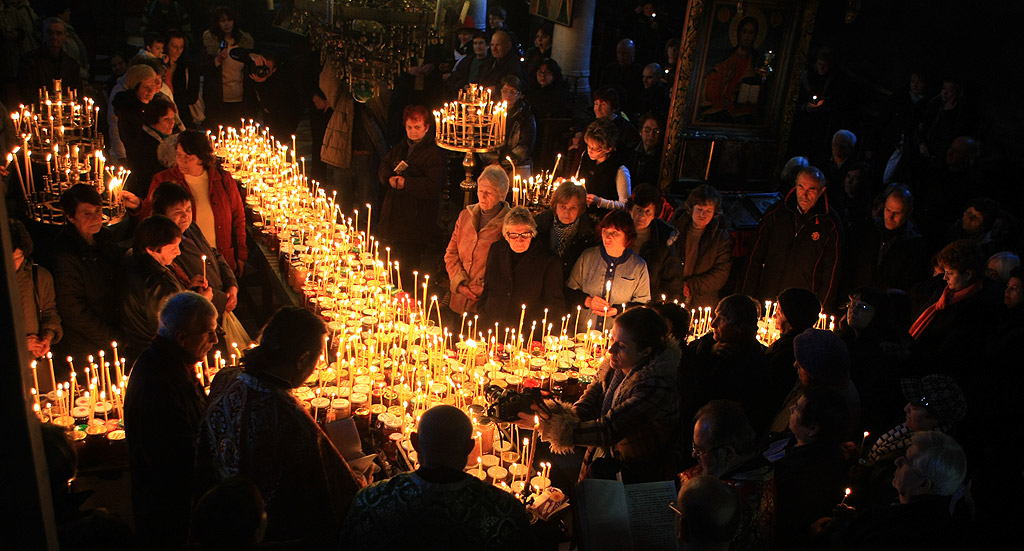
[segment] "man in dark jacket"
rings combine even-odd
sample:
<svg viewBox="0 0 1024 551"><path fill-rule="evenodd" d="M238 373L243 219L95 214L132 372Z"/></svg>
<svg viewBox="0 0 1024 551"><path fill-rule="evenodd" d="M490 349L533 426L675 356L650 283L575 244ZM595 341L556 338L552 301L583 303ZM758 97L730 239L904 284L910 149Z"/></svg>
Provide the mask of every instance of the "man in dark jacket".
<svg viewBox="0 0 1024 551"><path fill-rule="evenodd" d="M205 395L196 377L194 367L217 342L217 311L210 302L198 294L186 292L173 295L160 311L160 322L157 336L134 364L125 396L125 427L129 450L133 505L137 532L150 548L177 548L186 541L194 473L195 440L206 403Z"/></svg>
<svg viewBox="0 0 1024 551"><path fill-rule="evenodd" d="M815 167L807 167L798 172L796 188L781 201L769 208L761 219L757 237L751 253L742 292L761 300L772 298L784 289L791 287L805 288L815 293L825 309L830 309L835 296L839 256L844 240L839 220L829 207L823 173Z"/></svg>
<svg viewBox="0 0 1024 551"><path fill-rule="evenodd" d="M500 89L501 80L508 75L513 75L522 79L523 75L522 63L517 52L513 51L513 44L508 32L498 30L491 36L491 52L492 58L486 61L482 69L479 82L482 86L493 88L497 93Z"/></svg>
<svg viewBox="0 0 1024 551"><path fill-rule="evenodd" d="M924 237L919 233L910 217L914 207L914 199L909 190L902 186L893 186L885 199L883 216L875 221L873 232L856 240L856 244L851 242L850 257L854 271L852 289L865 285L886 289L900 289L906 291L927 277L928 246Z"/></svg>
<svg viewBox="0 0 1024 551"><path fill-rule="evenodd" d="M116 340L118 316L117 285L117 268L123 253L111 228L103 224L102 198L93 186L77 183L61 195L61 207L68 222L61 230L54 244L54 272L57 305L63 317L65 332L59 348L63 355L82 357L107 348Z"/></svg>
<svg viewBox="0 0 1024 551"><path fill-rule="evenodd" d="M66 95L68 89L82 90L82 82L79 63L65 52L63 48L67 38L67 29L65 24L60 18L52 17L43 21L43 31L44 43L42 47L27 54L22 60L17 81L21 86L21 100L26 103L39 99L39 89L46 87L52 96L55 92L53 80L62 80L62 92Z"/></svg>

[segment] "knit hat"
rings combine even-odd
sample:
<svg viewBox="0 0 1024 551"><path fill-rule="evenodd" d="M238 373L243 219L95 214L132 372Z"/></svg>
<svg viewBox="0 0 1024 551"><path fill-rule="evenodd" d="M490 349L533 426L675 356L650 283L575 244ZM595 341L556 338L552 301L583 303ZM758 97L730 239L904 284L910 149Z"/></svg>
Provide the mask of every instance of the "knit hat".
<svg viewBox="0 0 1024 551"><path fill-rule="evenodd" d="M131 90L144 80L157 76L157 75L154 69L145 63L139 63L128 68L125 74L124 85L126 90Z"/></svg>
<svg viewBox="0 0 1024 551"><path fill-rule="evenodd" d="M838 384L848 377L850 366L850 358L846 345L836 334L831 331L810 328L794 338L794 350L796 363L816 381L826 384Z"/></svg>
<svg viewBox="0 0 1024 551"><path fill-rule="evenodd" d="M808 290L800 288L790 288L781 292L778 296L779 309L783 312L787 320L794 329L801 331L814 326L821 311L821 304L815 294Z"/></svg>
<svg viewBox="0 0 1024 551"><path fill-rule="evenodd" d="M942 374L929 374L920 379L902 379L901 384L903 394L910 403L923 406L936 418L945 424L957 422L965 416L967 407L966 400L962 390L952 377Z"/></svg>

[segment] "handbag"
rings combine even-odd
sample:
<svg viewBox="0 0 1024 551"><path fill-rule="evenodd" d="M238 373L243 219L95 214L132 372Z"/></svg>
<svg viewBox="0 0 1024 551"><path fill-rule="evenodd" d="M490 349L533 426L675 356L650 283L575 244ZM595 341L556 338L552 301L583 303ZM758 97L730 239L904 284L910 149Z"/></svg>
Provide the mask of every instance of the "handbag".
<svg viewBox="0 0 1024 551"><path fill-rule="evenodd" d="M223 316L221 322L221 326L225 334L224 343L237 343L239 349L247 349L252 341L248 334L239 320L232 312L226 312Z"/></svg>

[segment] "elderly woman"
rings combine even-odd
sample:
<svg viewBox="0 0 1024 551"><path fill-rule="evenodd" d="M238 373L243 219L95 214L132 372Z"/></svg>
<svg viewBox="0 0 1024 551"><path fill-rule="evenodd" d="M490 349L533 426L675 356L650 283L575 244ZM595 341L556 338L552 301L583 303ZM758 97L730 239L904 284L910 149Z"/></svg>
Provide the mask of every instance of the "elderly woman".
<svg viewBox="0 0 1024 551"><path fill-rule="evenodd" d="M960 373L976 359L975 344L987 334L987 329L994 325L1002 306L999 285L985 278L985 258L977 241L962 239L950 243L938 253L936 261L943 274L946 286L931 297L934 302L923 310L908 330L913 340L910 350L910 372L920 374L938 371L953 374Z"/></svg>
<svg viewBox="0 0 1024 551"><path fill-rule="evenodd" d="M185 274L170 268L180 253L181 231L173 221L161 215L154 215L142 221L135 231L132 254L126 259L124 291L121 306L121 328L125 338L123 344L125 357L133 359L146 348L156 334L158 326L158 313L164 300L178 292L191 289L210 299L213 294L200 274L190 280Z"/></svg>
<svg viewBox="0 0 1024 551"><path fill-rule="evenodd" d="M563 279L559 259L537 239L537 226L528 209L520 205L509 210L504 219L502 230L503 240L496 241L491 247L487 257L484 289L480 299L479 310L482 328L495 323L511 328L522 314L526 322L543 320L546 309L548 320L558 320L564 313ZM526 313L522 312L522 305L526 305Z"/></svg>
<svg viewBox="0 0 1024 551"><path fill-rule="evenodd" d="M378 178L385 191L380 229L381 238L391 246L395 256L410 270L423 270L429 263L425 251L434 250L441 234L436 222L440 201L441 190L445 181L445 157L443 152L436 144L430 131L431 119L425 107L416 105L406 107L403 114L407 137L390 150L379 166Z"/></svg>
<svg viewBox="0 0 1024 551"><path fill-rule="evenodd" d="M611 331L608 355L601 364L595 381L574 405L546 399L544 407L534 406L541 418L541 433L555 453L571 453L576 445L588 447L579 478L614 478L620 470L625 483L670 480L675 474L673 455L679 422L679 403L676 391L676 379L681 354L678 344L668 337L668 325L656 311L642 306L625 311L616 319ZM521 413L521 422L532 423L532 415Z"/></svg>
<svg viewBox="0 0 1024 551"><path fill-rule="evenodd" d="M567 279L572 268L583 251L595 244L595 230L590 218L586 214L586 189L570 181L563 181L552 194L550 208L537 216L537 238L562 260L563 281Z"/></svg>
<svg viewBox="0 0 1024 551"><path fill-rule="evenodd" d="M195 222L211 246L221 252L228 264L240 276L248 255L246 240L244 207L235 181L229 173L218 165L208 136L201 131L189 130L179 134L176 157L176 165L155 175L150 185L148 198L144 201L129 193L125 192L125 204L130 209L141 209L140 216L148 215L151 210L152 194L161 183L170 181L187 189L192 197L192 209Z"/></svg>
<svg viewBox="0 0 1024 551"><path fill-rule="evenodd" d="M703 307L718 303L719 293L726 283L730 272L732 242L721 215L721 194L712 186L705 184L694 189L688 196L683 208L678 211L672 222L679 234L674 244L677 255L682 262L683 280L683 301L690 306Z"/></svg>
<svg viewBox="0 0 1024 551"><path fill-rule="evenodd" d="M627 202L627 209L634 222L637 234L634 243L634 248L648 265L651 295L656 298L664 297L663 300L671 301L682 298L683 285L682 268L673 245L679 233L671 225L657 217L657 210L662 206L662 192L648 183L637 187Z"/></svg>
<svg viewBox="0 0 1024 551"><path fill-rule="evenodd" d="M566 284L570 292L570 307L573 303L581 305L587 309L585 316L580 319L580 327L589 322L595 329L604 330L604 321L617 315L622 304L643 304L651 300L649 275L646 262L629 247L637 233L632 219L625 211L617 210L608 213L597 227L601 238L601 243L584 251L574 266Z"/></svg>
<svg viewBox="0 0 1024 551"><path fill-rule="evenodd" d="M614 123L604 118L599 118L588 125L584 138L586 153L580 163L577 177L586 180L588 205L596 209L623 209L631 193L630 175L627 168L620 163L618 157L615 153L619 132Z"/></svg>
<svg viewBox="0 0 1024 551"><path fill-rule="evenodd" d="M460 214L444 256L445 265L450 281L451 298L449 308L457 314L477 311L477 305L484 287L487 258L491 245L500 239L504 218L510 209L504 199L507 194L509 182L507 174L497 165L490 165L484 169L478 179L477 193L479 202L466 207Z"/></svg>

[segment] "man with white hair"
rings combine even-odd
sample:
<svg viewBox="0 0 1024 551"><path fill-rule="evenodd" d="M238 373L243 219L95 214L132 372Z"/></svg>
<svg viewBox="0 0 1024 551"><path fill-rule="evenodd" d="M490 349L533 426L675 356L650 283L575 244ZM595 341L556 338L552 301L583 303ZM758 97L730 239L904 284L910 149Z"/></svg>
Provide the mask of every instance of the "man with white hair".
<svg viewBox="0 0 1024 551"><path fill-rule="evenodd" d="M344 526L341 539L349 549L533 549L533 541L524 506L510 494L465 472L467 459L476 444L472 436L473 426L464 412L452 406L440 405L426 410L410 440L418 455L419 468L370 485L356 495Z"/></svg>
<svg viewBox="0 0 1024 551"><path fill-rule="evenodd" d="M206 398L194 368L217 342L217 311L210 301L195 292L181 292L170 297L160 310L157 336L134 364L125 396L124 421L129 451L133 508L137 532L142 541L153 548L177 547L186 542L194 472L195 441L206 404Z"/></svg>
<svg viewBox="0 0 1024 551"><path fill-rule="evenodd" d="M832 519L822 519L816 525L823 527L823 534L831 536L833 544L841 542L841 548L850 550L887 549L912 549L948 550L968 548L970 513L961 501L965 491L963 484L967 473L966 457L960 445L949 435L934 430L916 433L904 457L897 460L893 483L899 495L899 503L868 511L849 522L855 511L845 506L839 508L837 516Z"/></svg>

